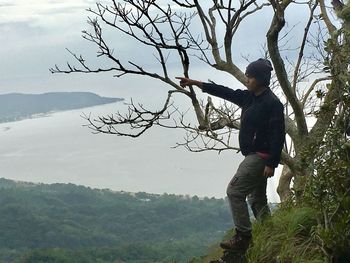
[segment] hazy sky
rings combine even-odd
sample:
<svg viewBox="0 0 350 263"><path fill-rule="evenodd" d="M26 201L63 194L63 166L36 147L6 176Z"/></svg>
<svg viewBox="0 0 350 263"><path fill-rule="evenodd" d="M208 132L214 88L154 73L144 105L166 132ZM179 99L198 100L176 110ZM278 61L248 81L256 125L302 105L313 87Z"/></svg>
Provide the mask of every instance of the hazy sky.
<svg viewBox="0 0 350 263"><path fill-rule="evenodd" d="M102 94L109 93L102 88L106 86L129 87L135 87L142 83L153 83L149 85L161 85L156 82L148 82L146 78L139 79L129 78L113 79L110 74L95 76L77 75L50 75L48 69L56 64L65 65L66 61L73 61L65 47L79 54L83 54L89 61L96 62L96 48L90 43L81 38L81 31L89 28L86 22L88 16L94 17L85 10L95 6L95 0L17 0L7 1L1 0L0 5L0 39L2 46L0 53L1 61L7 61L0 64L0 73L1 93L17 90L27 90L41 92L51 89L79 89L82 85L86 90L95 89L98 84ZM249 55L252 61L263 54L261 47L265 42L265 35L271 19L271 11L266 11L260 15L248 18L246 23L242 23L242 29L238 31L233 48L234 59L243 71L247 63L241 55ZM147 52L133 40L116 32L111 32L104 28L109 41L115 51L122 60L142 61L145 68L158 67L151 52ZM209 78L219 82L229 84L236 83L228 74L220 74L192 60L193 76L205 80ZM295 20L289 23L291 26L305 19L305 13L300 10L290 16ZM175 68L171 73L173 77L182 73ZM125 95L131 96L133 92L128 90ZM200 28L194 28L194 32L200 32ZM97 62L102 64L106 61L101 59ZM111 1L101 1L106 4ZM175 65L170 64L170 69ZM219 26L218 31L223 30Z"/></svg>
<svg viewBox="0 0 350 263"><path fill-rule="evenodd" d="M104 96L122 97L126 99L133 97L135 101L142 102L152 107L156 107L163 99L167 91L167 87L158 81L142 77L133 77L113 78L110 73L96 75L76 74L51 74L48 69L56 64L64 66L67 61L73 61L65 48L84 55L90 61L105 64L103 60L96 60L96 47L81 38L81 31L89 28L86 22L89 15L86 9L95 5L93 0L0 0L0 40L2 44L0 51L0 93L18 92L29 93L39 93L51 91L91 91ZM235 39L236 43L233 47L234 59L243 71L247 63L242 57L250 54L250 59L254 60L261 56L266 32L271 18L271 12L267 11L260 15L249 18L238 32ZM132 40L120 34L107 31L107 37L120 58L141 61L145 67L157 70L157 65L151 53L147 52ZM195 62L191 65L193 78L205 80L210 79L216 82L235 87L244 88L227 74L215 71L204 65ZM292 20L287 22L288 26L297 25L296 31L306 18L304 9L300 8L286 14ZM161 131L163 139L158 141L160 149L166 154L170 149L176 142L175 138L166 136L167 130ZM172 78L181 74L181 70L174 64L169 65ZM231 154L224 160L236 159L237 165L242 156L238 154ZM274 190L278 178L276 177L270 181L270 191ZM130 153L129 160L135 159L135 154ZM147 137L139 142L147 144ZM206 165L216 165L205 163L201 168L205 170ZM270 197L275 197L276 193L270 193ZM225 180L232 175L226 174ZM123 143L131 139L124 138ZM197 167L192 167L194 174ZM111 1L100 1L108 4ZM296 33L294 40L299 39ZM200 32L199 27L194 30ZM177 138L182 138L178 133ZM179 159L179 163L185 161ZM228 168L224 168L225 174ZM219 173L223 171L218 169Z"/></svg>
<svg viewBox="0 0 350 263"><path fill-rule="evenodd" d="M95 88L98 84L124 86L138 86L140 82L129 78L124 78L116 80L111 78L111 73L104 76L61 76L49 74L48 69L56 64L64 66L66 61L73 61L65 48L68 48L74 52L82 54L91 61L95 62L96 48L90 43L81 38L81 31L89 28L86 22L88 16L93 16L85 10L90 7L95 8L94 0L65 0L61 1L39 0L13 0L11 1L0 1L0 38L2 45L0 52L1 60L7 62L0 65L0 80L2 93L17 90L27 89L40 92L50 89L79 89L83 85L87 89ZM233 45L235 62L244 69L246 63L241 56L250 54L251 61L261 55L261 47L265 42L264 37L272 14L268 11L260 15L248 18L247 23L242 23L242 30L238 31L235 39L237 44ZM115 32L107 32L111 45L122 59L131 59L135 61L142 61L146 67L157 66L151 53L147 52L131 39ZM226 74L220 74L202 65L199 70L194 62L193 77L204 78L210 78L219 82L230 83L236 83ZM293 13L293 19L303 19L303 12ZM177 69L172 72L174 77L180 73ZM107 92L101 88L101 93ZM106 62L102 58L100 63ZM142 83L148 79L143 78ZM132 95L132 91L127 93Z"/></svg>

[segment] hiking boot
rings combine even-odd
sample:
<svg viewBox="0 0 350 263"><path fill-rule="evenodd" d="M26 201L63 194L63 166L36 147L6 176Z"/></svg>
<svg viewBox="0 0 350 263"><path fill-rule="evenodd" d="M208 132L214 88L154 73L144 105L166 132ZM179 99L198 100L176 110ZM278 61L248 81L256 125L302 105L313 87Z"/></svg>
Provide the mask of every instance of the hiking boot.
<svg viewBox="0 0 350 263"><path fill-rule="evenodd" d="M248 232L242 232L238 230L236 230L236 233L230 240L226 241L220 243L220 247L226 250L240 251L244 252L248 249L251 242L252 236L250 231Z"/></svg>

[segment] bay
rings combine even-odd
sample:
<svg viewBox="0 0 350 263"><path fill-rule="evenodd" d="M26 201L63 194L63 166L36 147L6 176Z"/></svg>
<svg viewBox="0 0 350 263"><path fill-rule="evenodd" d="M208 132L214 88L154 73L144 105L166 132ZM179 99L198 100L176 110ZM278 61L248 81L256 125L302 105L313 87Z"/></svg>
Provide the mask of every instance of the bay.
<svg viewBox="0 0 350 263"><path fill-rule="evenodd" d="M83 125L87 123L80 115L90 113L94 116L109 114L123 109L123 103L113 103L82 109L54 113L44 117L0 124L0 157L1 177L15 180L42 183L71 183L88 186L95 188L108 188L112 190L136 192L185 194L220 198L226 196L226 186L243 157L232 152L224 152L219 155L215 152L191 153L182 148L172 149L176 142L181 141L184 131L167 129L157 127L149 130L145 135L135 139L105 134L93 134L91 130ZM269 184L269 193L270 201L276 201L275 184L272 180Z"/></svg>

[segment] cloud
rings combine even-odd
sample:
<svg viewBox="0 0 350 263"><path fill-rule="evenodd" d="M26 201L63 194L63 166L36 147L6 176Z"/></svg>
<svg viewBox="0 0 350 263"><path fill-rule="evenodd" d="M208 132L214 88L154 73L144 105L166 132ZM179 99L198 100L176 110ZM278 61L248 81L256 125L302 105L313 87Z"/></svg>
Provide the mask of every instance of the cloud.
<svg viewBox="0 0 350 263"><path fill-rule="evenodd" d="M10 1L8 0L9 1L4 0L0 3L0 8L3 7L9 6L13 6L16 5L12 2L14 1Z"/></svg>
<svg viewBox="0 0 350 263"><path fill-rule="evenodd" d="M1 54L10 50L17 50L16 54L20 54L22 50L31 47L37 48L51 46L59 46L65 43L71 43L75 37L80 40L81 31L85 26L86 14L85 10L88 6L86 0L71 0L67 1L49 0L29 0L25 1L17 0L12 2L12 5L0 6L0 39L3 44Z"/></svg>
<svg viewBox="0 0 350 263"><path fill-rule="evenodd" d="M30 0L26 1L18 0L13 2L0 5L0 22L1 24L17 22L24 22L43 21L47 20L48 16L52 15L65 14L70 14L75 12L78 10L83 10L88 7L87 1L81 0L59 1L39 0Z"/></svg>

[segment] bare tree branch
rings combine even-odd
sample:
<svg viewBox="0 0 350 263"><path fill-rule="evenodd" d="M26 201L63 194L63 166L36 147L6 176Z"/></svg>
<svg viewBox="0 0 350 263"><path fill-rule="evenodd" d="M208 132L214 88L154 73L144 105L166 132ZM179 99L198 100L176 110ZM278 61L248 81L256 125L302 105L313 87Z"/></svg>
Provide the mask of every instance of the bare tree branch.
<svg viewBox="0 0 350 263"><path fill-rule="evenodd" d="M334 33L336 30L336 28L332 23L328 16L328 13L325 6L324 0L319 0L320 6L322 17L328 29L329 33L330 34Z"/></svg>
<svg viewBox="0 0 350 263"><path fill-rule="evenodd" d="M269 0L274 9L275 14L271 23L270 28L267 34L267 38L268 48L276 73L278 79L280 84L283 91L287 97L290 104L293 109L295 116L299 135L302 136L308 134L308 131L304 114L303 110L294 92L288 79L287 73L285 69L284 63L279 51L278 41L278 37L280 32L285 24L284 11L291 2L291 0L286 1L281 4L274 0Z"/></svg>
<svg viewBox="0 0 350 263"><path fill-rule="evenodd" d="M327 80L331 80L331 77L322 77L324 78L319 78L313 81L313 82L310 86L308 90L306 92L303 97L302 104L303 105L305 106L306 102L308 99L312 91L314 91L315 88L318 83L319 85L319 83Z"/></svg>
<svg viewBox="0 0 350 263"><path fill-rule="evenodd" d="M300 66L302 59L304 55L305 43L306 45L307 37L308 37L311 24L314 18L314 14L315 10L318 5L318 1L316 0L314 4L310 9L310 13L308 21L305 28L304 29L304 33L298 56L298 58L294 71L293 82L292 87L294 91L294 94L296 91L296 87L300 73Z"/></svg>
<svg viewBox="0 0 350 263"><path fill-rule="evenodd" d="M163 106L160 110L153 112L144 108L144 106L140 104L136 106L132 100L128 107L128 112L125 114L118 113L107 116L108 117L102 116L98 117L98 119L91 118L91 115L86 115L82 116L88 121L88 127L97 133L104 133L117 135L122 136L133 137L133 138L141 136L142 134L150 128L155 125L159 125L163 120L169 120L175 110L176 109L170 110L173 105L171 102L171 95L180 91L169 91L167 98ZM124 125L129 126L123 132L122 128Z"/></svg>

